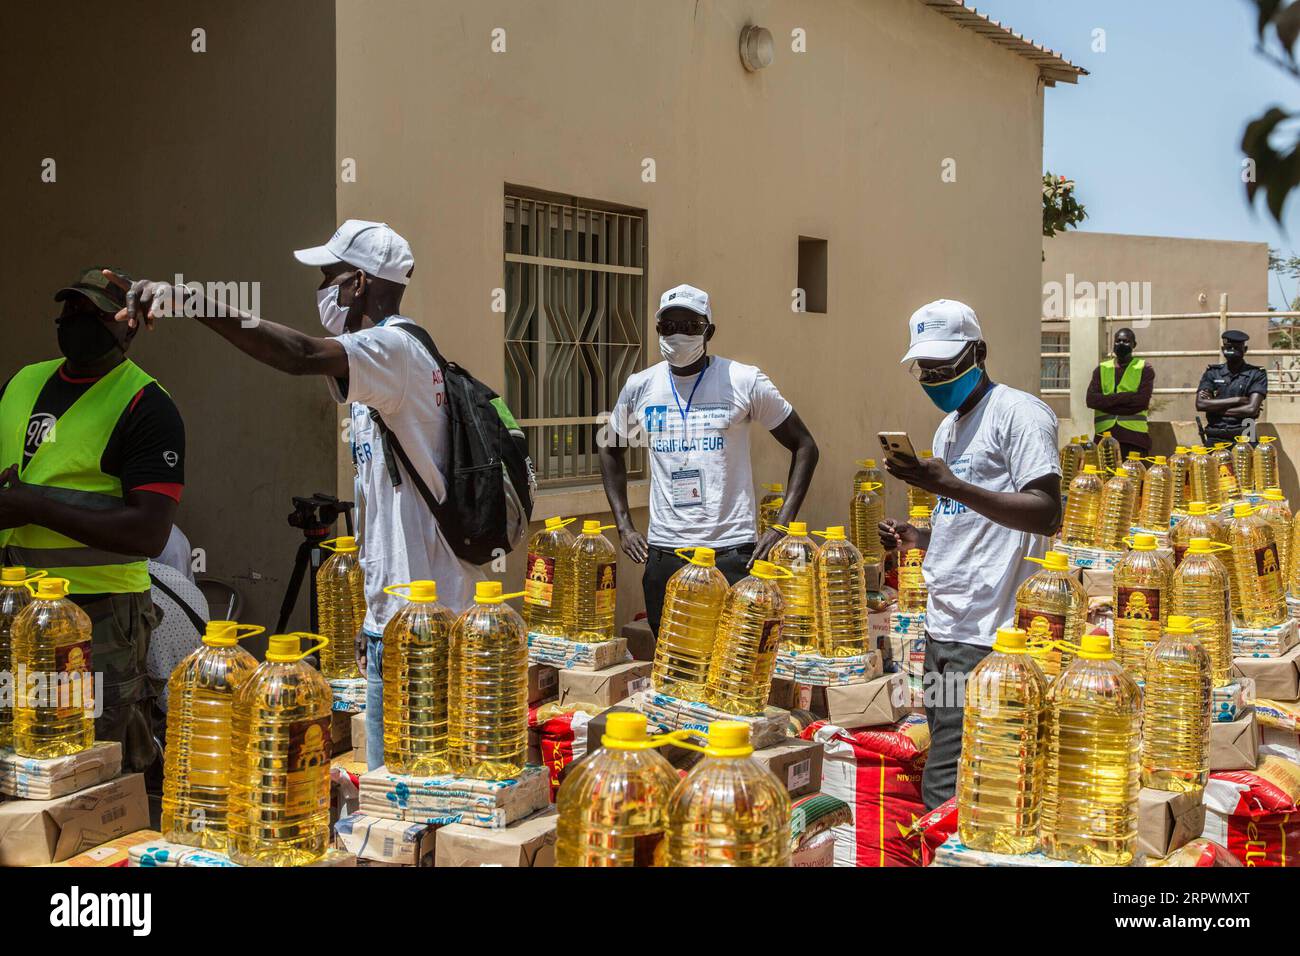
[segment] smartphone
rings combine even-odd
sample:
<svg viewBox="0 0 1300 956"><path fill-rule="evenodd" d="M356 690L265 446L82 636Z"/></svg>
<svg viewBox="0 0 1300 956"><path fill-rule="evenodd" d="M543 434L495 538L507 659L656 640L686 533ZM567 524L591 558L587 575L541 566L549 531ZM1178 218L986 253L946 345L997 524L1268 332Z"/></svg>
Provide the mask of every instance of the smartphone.
<svg viewBox="0 0 1300 956"><path fill-rule="evenodd" d="M884 456L898 462L904 458L910 458L914 460L919 460L919 456L913 446L907 432L879 432L878 436Z"/></svg>

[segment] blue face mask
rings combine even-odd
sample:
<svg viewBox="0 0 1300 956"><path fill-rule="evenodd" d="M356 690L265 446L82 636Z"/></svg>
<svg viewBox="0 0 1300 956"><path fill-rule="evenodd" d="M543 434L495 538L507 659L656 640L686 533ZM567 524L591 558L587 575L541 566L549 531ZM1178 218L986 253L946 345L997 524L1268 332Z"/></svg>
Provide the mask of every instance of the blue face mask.
<svg viewBox="0 0 1300 956"><path fill-rule="evenodd" d="M922 383L922 387L930 399L945 413L951 412L961 407L975 390L981 380L981 368L976 365L954 378L940 383Z"/></svg>

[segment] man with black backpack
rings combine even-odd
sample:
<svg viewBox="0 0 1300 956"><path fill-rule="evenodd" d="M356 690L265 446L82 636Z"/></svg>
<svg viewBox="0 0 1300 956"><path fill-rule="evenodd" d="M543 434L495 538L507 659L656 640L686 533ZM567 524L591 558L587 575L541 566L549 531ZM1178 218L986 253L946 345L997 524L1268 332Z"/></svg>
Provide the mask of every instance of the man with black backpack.
<svg viewBox="0 0 1300 956"><path fill-rule="evenodd" d="M532 505L531 471L519 441L518 427L499 398L460 367L443 359L426 331L398 312L415 263L408 242L384 223L348 219L325 245L294 252L299 262L319 267L324 277L316 293L320 320L330 337L316 337L209 302L186 310L255 360L291 375L323 375L336 402L350 404L349 433L356 472L355 495L367 610L363 632L357 638L358 665L367 676L367 752L372 768L382 762L382 633L402 601L384 592L384 586L416 580L436 580L439 600L457 614L471 603L475 583L485 577L478 565L507 552L525 536ZM154 281L132 284L118 319L152 326L155 315L177 314L177 296L191 294Z"/></svg>

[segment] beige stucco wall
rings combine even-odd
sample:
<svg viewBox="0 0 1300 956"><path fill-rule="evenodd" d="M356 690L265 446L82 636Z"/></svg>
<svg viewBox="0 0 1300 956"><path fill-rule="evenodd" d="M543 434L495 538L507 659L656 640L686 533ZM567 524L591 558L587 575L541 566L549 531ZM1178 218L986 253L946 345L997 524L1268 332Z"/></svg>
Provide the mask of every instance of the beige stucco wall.
<svg viewBox="0 0 1300 956"><path fill-rule="evenodd" d="M1149 297L1139 291L1148 314L1181 314L1219 311L1221 294L1227 293L1229 311L1265 311L1268 306L1268 246L1261 243L1071 231L1045 240L1042 273L1045 304L1054 282L1063 288L1072 274L1075 288L1081 283L1150 283ZM1138 351L1218 349L1219 341L1218 319L1154 321L1146 327L1131 322L1138 339ZM1157 387L1196 387L1205 366L1222 358L1152 358ZM1151 418L1161 420L1191 420L1195 414L1193 395L1156 395ZM1267 349L1267 318L1232 320L1229 324L1249 333L1252 347ZM1067 402L1060 398L1050 401L1061 415L1068 414ZM1262 358L1256 364L1267 365L1269 360ZM1112 334L1118 324L1107 326Z"/></svg>
<svg viewBox="0 0 1300 956"><path fill-rule="evenodd" d="M0 152L0 177L9 225L2 243L8 290L0 304L0 375L6 378L23 363L56 356L53 293L89 265L107 261L139 276L260 282L263 315L305 329L319 328L312 293L319 276L292 261L291 249L329 237L335 225L334 162L334 23L330 7L310 0L198 0L186 4L132 3L110 7L88 0L6 4L1 86L5 92L4 145ZM186 419L188 444L187 485L177 522L207 557L208 574L234 579L247 598L245 619L272 625L300 534L285 524L292 495L332 489L338 429L332 404L319 382L286 378L242 356L204 328L175 319L137 341L131 356L166 386ZM207 53L191 53L191 30L206 29ZM41 182L41 162L55 158L57 181Z"/></svg>
<svg viewBox="0 0 1300 956"><path fill-rule="evenodd" d="M821 444L822 460L804 516L817 527L844 522L853 459L876 452L876 430L906 428L926 448L941 416L898 363L907 340L906 319L918 305L945 295L974 305L984 323L995 378L1031 391L1038 387L1039 357L1022 329L1037 316L1040 275L1040 195L1042 95L1034 66L910 0L825 0L816 4L762 0L649 0L616 4L586 0L456 3L445 0L339 0L338 154L356 159L358 179L338 189L338 215L386 219L412 241L418 267L403 309L433 329L444 351L499 388L503 382L502 315L490 311L492 290L502 285L502 193L507 182L647 209L650 296L683 281L711 292L718 329L713 350L763 367L801 413ZM791 312L800 234L829 240L829 308L824 316ZM737 53L740 29L751 20L773 31L776 62L756 75L744 72ZM784 480L789 457L770 437L754 437L755 481ZM640 608L637 570L622 568L621 618ZM806 30L807 53L790 52L793 29ZM506 53L491 52L492 29L505 29ZM956 160L957 182L940 180L944 159ZM655 160L655 182L641 180L645 158ZM652 330L648 330L648 360L657 360Z"/></svg>

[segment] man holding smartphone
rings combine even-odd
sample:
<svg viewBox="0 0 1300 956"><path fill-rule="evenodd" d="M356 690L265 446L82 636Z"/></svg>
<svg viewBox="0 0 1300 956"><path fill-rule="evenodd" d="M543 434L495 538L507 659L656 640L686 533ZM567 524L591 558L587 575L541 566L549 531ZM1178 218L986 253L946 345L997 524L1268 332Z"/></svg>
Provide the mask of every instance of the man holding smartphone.
<svg viewBox="0 0 1300 956"><path fill-rule="evenodd" d="M879 526L885 548L925 549L923 572L928 591L924 693L932 744L921 784L926 808L934 808L955 794L961 746L965 676L988 654L998 628L1013 624L1017 588L1036 568L1024 558L1045 554L1047 537L1060 526L1059 471L1056 415L1037 397L991 381L985 367L988 350L975 312L964 303L942 299L918 309L909 320L911 346L903 358L929 398L947 414L934 434L932 459L888 456L884 465L892 476L939 496L928 531L888 519Z"/></svg>

